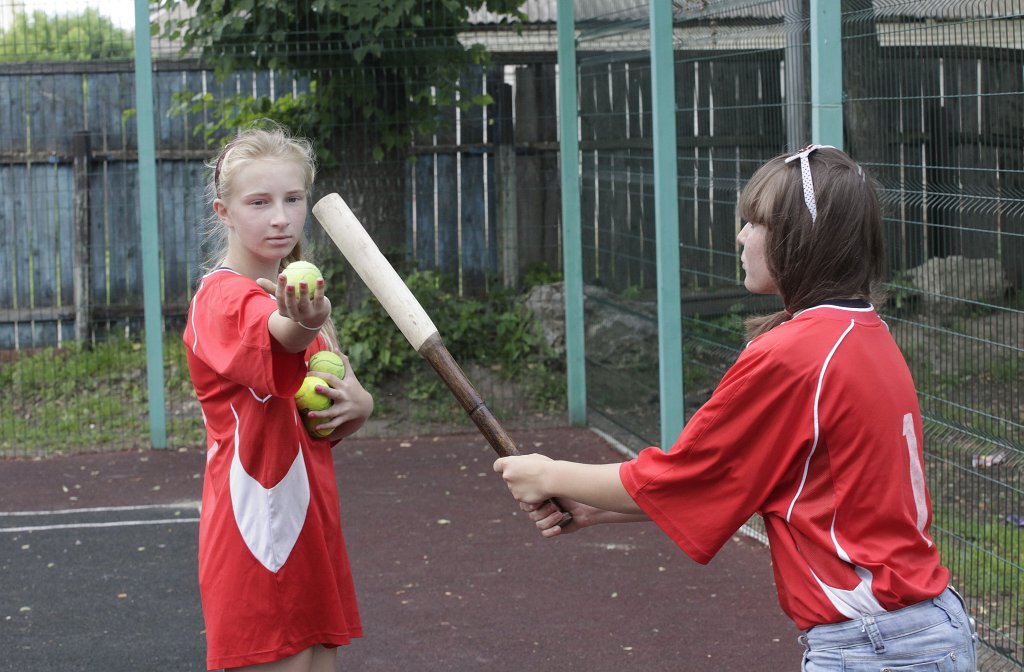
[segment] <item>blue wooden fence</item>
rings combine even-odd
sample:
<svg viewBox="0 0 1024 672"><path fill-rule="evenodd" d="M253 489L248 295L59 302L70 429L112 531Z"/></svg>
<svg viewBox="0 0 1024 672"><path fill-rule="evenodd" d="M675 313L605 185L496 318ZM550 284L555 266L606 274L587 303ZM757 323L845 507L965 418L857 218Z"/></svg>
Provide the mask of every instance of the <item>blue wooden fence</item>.
<svg viewBox="0 0 1024 672"><path fill-rule="evenodd" d="M134 104L134 77L130 63L0 65L0 350L49 346L76 338L76 311L86 305L92 335L140 328L142 314L141 259L138 226L138 174ZM467 111L442 110L456 122L447 132L417 140L412 150L416 158L406 164L404 186L390 186L404 194L408 252L420 268L433 268L458 276L465 291L479 293L498 268L498 236L496 214L495 148L489 108L476 106ZM208 209L204 203L205 161L211 152L199 130L206 121L203 111L171 115L176 92L209 93L217 100L239 91L268 97L303 89L305 84L268 73L240 72L221 82L194 62L157 63L154 75L159 189L161 293L165 316L183 316L202 261L202 223ZM479 72L475 90L488 93L503 84L494 73ZM76 165L74 135L85 136ZM536 234L510 226L514 236L530 237ZM525 156L524 168L538 157ZM80 296L76 305L76 272Z"/></svg>

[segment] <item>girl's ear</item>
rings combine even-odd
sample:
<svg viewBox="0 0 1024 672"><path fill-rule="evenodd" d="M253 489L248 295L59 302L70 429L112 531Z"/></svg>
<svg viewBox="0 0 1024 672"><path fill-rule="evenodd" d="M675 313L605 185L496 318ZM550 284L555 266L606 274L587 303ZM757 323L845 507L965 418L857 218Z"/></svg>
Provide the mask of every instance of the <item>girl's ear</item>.
<svg viewBox="0 0 1024 672"><path fill-rule="evenodd" d="M226 225L228 222L228 212L227 207L223 200L218 198L213 200L213 208L218 218Z"/></svg>

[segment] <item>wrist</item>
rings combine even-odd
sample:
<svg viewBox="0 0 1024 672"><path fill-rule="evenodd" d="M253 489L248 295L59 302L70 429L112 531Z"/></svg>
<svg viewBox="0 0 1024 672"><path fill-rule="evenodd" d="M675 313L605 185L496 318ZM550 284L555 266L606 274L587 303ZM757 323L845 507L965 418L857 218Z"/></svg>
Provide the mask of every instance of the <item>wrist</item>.
<svg viewBox="0 0 1024 672"><path fill-rule="evenodd" d="M556 490L560 480L559 473L566 463L559 460L552 460L543 465L541 472L540 484L543 491L547 497L557 497Z"/></svg>

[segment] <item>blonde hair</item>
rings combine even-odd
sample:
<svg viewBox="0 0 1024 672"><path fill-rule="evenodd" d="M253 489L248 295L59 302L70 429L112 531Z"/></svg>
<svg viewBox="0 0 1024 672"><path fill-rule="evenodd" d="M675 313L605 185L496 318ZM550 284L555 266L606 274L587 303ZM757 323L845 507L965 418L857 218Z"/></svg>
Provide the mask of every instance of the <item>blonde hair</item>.
<svg viewBox="0 0 1024 672"><path fill-rule="evenodd" d="M205 237L209 251L203 273L207 273L223 265L228 245L226 230L213 210L213 204L216 199L226 200L230 197L234 184L234 178L239 170L253 161L269 160L295 162L301 169L307 198L312 197L312 189L316 174L315 152L312 143L307 139L293 136L281 124L268 120L263 120L243 130L223 146L216 156L205 164L209 172L206 188L206 200L211 214L207 221ZM305 259L303 252L303 243L299 241L287 256L280 260L279 272L292 262ZM336 333L332 320L328 318L321 331L331 348L337 350L338 344Z"/></svg>

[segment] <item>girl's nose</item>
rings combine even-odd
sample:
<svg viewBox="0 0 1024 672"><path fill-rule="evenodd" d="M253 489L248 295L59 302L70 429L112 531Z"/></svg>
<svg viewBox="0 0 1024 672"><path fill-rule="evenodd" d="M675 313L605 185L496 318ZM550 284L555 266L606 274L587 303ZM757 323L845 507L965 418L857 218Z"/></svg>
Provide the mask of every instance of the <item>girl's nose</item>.
<svg viewBox="0 0 1024 672"><path fill-rule="evenodd" d="M271 209L271 224L275 226L286 226L289 222L285 208L283 203L278 202L273 205Z"/></svg>

